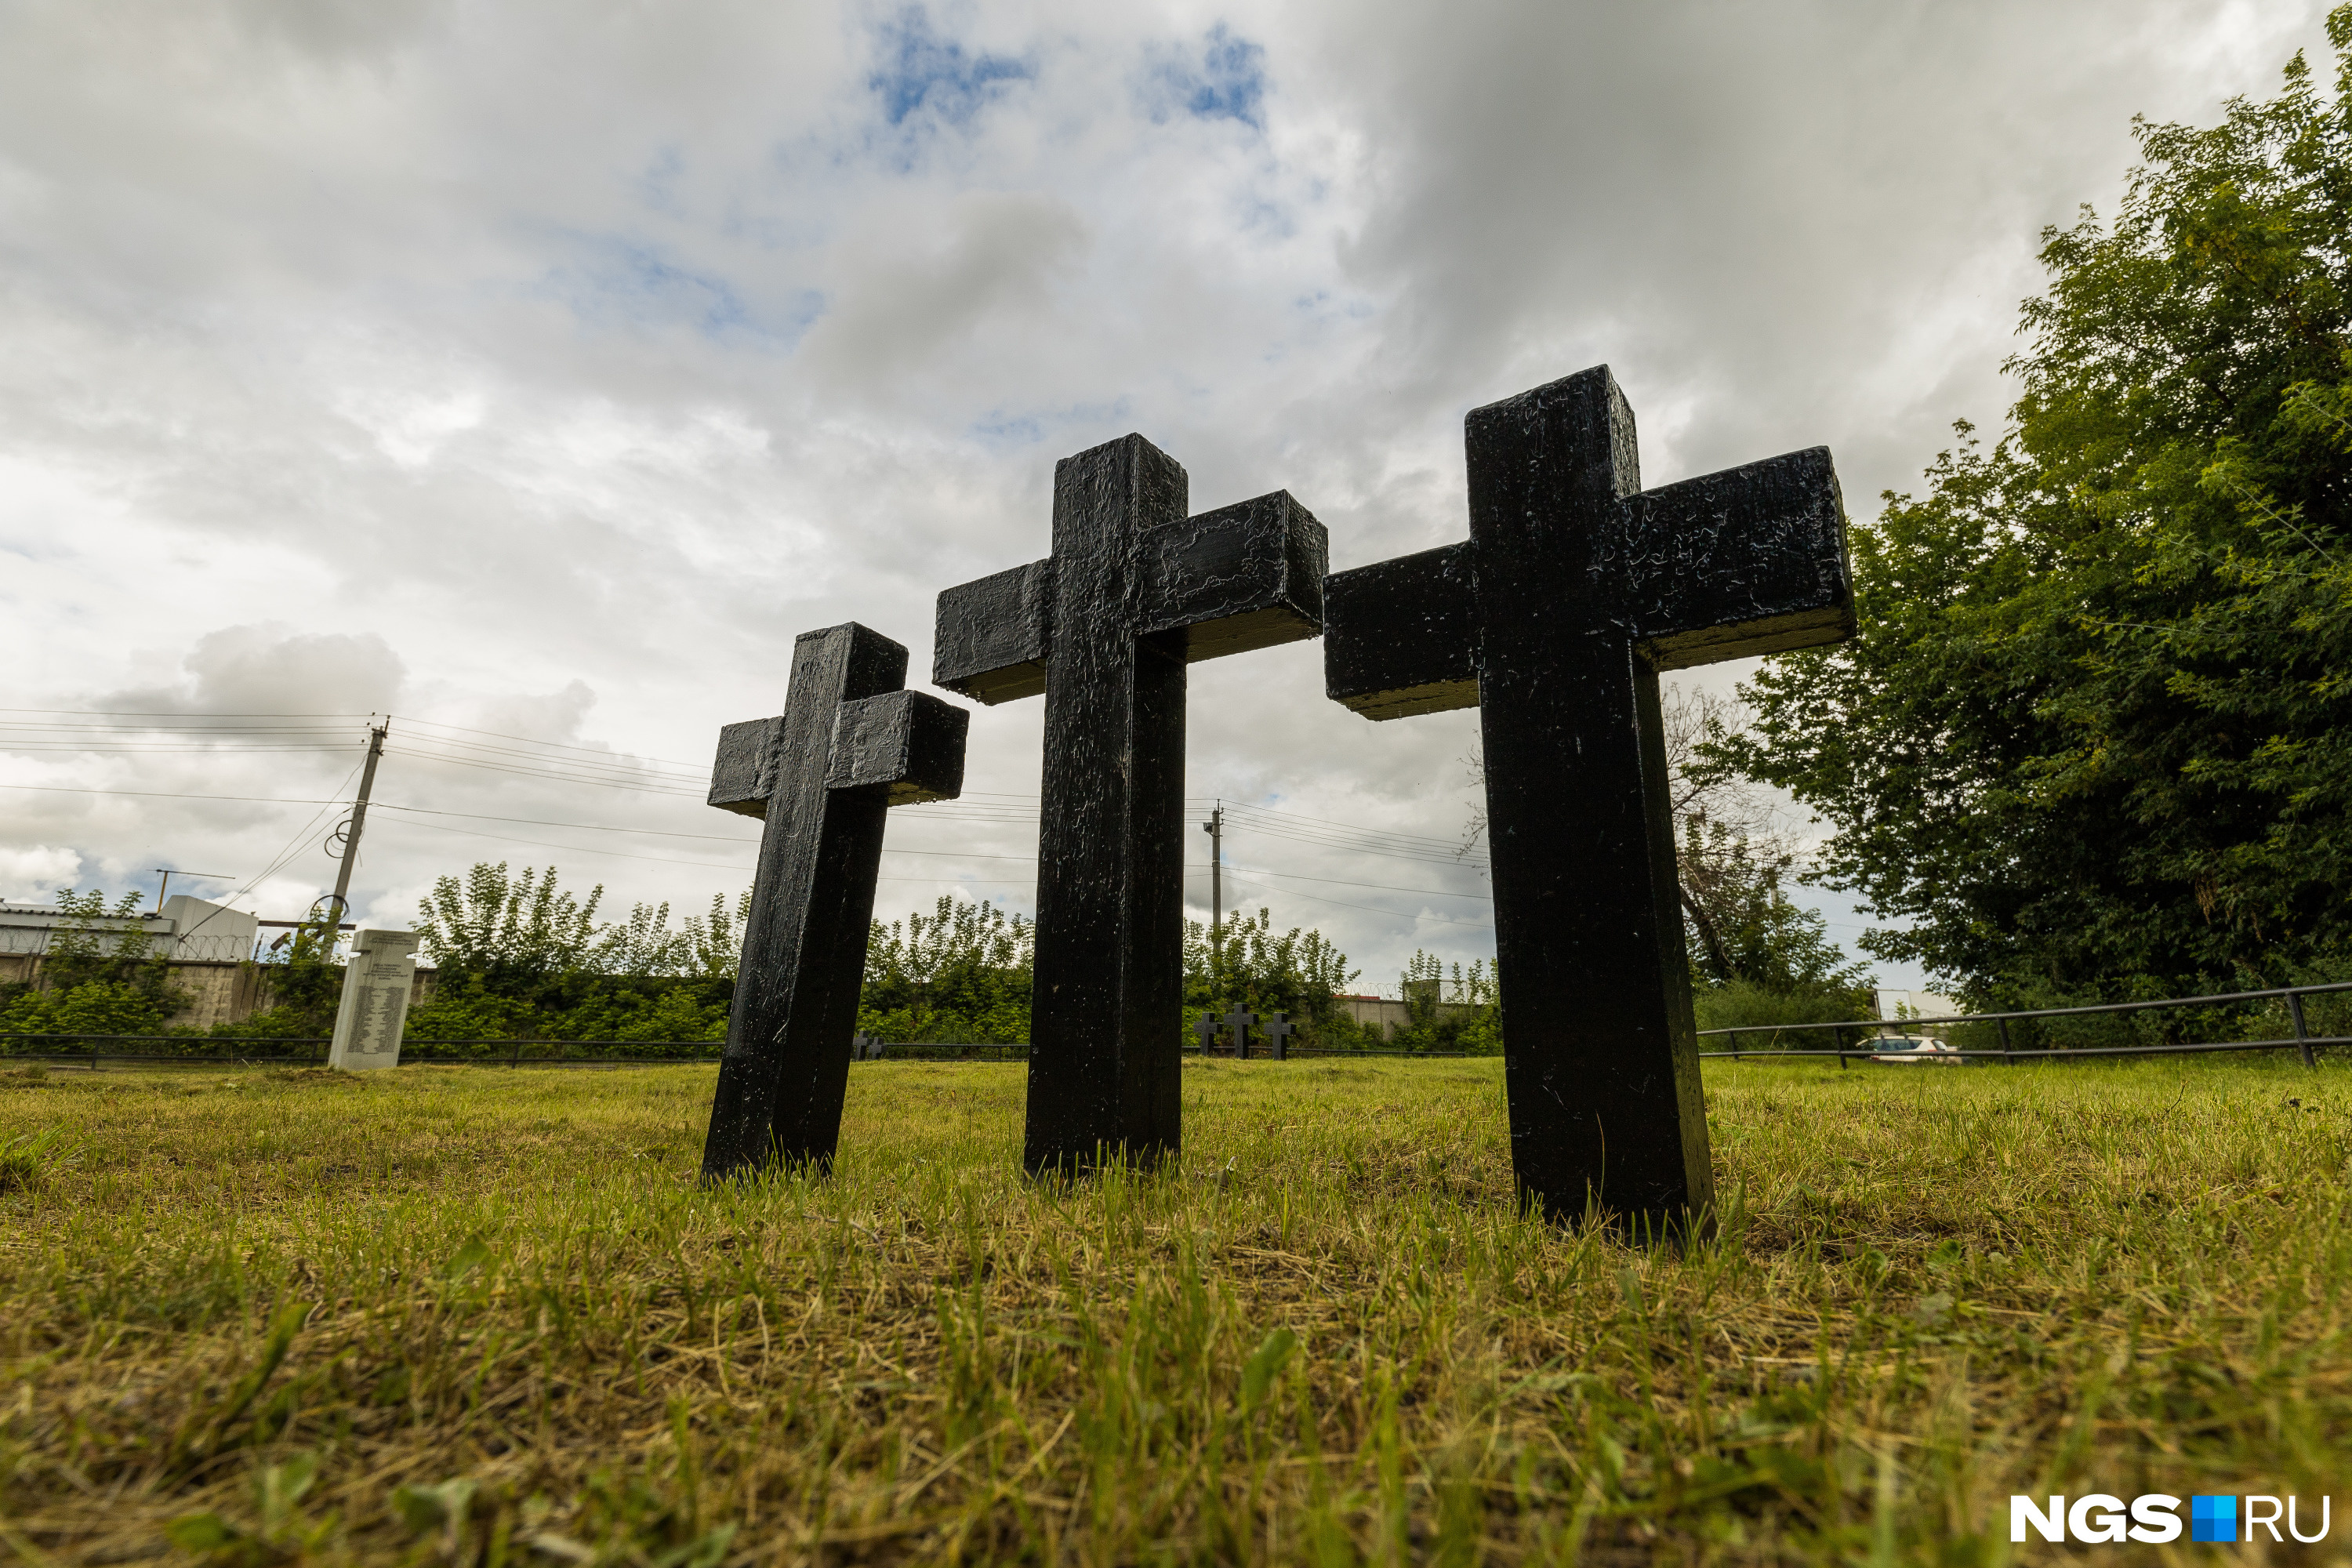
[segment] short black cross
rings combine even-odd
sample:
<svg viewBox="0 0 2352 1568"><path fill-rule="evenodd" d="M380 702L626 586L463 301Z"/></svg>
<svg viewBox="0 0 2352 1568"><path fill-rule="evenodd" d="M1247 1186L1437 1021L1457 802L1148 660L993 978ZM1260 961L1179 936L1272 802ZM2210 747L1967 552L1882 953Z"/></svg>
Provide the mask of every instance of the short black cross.
<svg viewBox="0 0 2352 1568"><path fill-rule="evenodd" d="M1201 1041L1201 1051L1204 1056L1214 1054L1220 1027L1218 1021L1214 1016L1204 1013L1195 1023L1192 1027Z"/></svg>
<svg viewBox="0 0 2352 1568"><path fill-rule="evenodd" d="M837 1142L887 806L957 796L961 787L969 711L904 688L906 647L853 622L798 637L782 716L723 728L709 803L764 819L743 951L702 1163L706 1181L759 1169L774 1161L829 1167Z"/></svg>
<svg viewBox="0 0 2352 1568"><path fill-rule="evenodd" d="M1221 1020L1230 1034L1234 1055L1240 1059L1247 1059L1250 1055L1250 1036L1252 1028L1257 1022L1256 1015L1242 1008L1236 1004Z"/></svg>
<svg viewBox="0 0 2352 1568"><path fill-rule="evenodd" d="M1025 1163L1031 1171L1085 1168L1102 1152L1150 1165L1181 1148L1180 1038L1170 1027L1182 1007L1181 817L1186 664L1315 636L1320 628L1326 531L1285 491L1188 518L1185 470L1139 436L1128 436L1056 464L1051 557L949 590L939 596L934 682L989 704L1045 693L1045 711Z"/></svg>
<svg viewBox="0 0 2352 1568"><path fill-rule="evenodd" d="M1328 695L1372 720L1480 707L1514 1168L1522 1194L1572 1220L1595 1200L1640 1229L1675 1229L1711 1209L1713 1186L1677 885L1658 694L1659 671L1843 640L1854 627L1842 504L1829 453L1820 447L1644 492L1640 486L1633 416L1607 368L1598 367L1472 412L1466 421L1471 540L1327 579Z"/></svg>
<svg viewBox="0 0 2352 1568"><path fill-rule="evenodd" d="M1268 1014L1260 1026L1260 1031L1269 1043L1271 1058L1276 1060L1287 1060L1287 1037L1295 1032L1295 1026L1289 1023L1282 1012Z"/></svg>

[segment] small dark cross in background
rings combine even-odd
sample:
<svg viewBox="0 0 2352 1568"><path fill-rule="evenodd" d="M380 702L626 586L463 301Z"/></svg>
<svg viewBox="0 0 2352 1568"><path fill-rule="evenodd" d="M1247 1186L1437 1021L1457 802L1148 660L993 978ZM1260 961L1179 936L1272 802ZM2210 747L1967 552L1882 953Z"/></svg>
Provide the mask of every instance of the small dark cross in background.
<svg viewBox="0 0 2352 1568"><path fill-rule="evenodd" d="M1270 1057L1276 1060L1287 1060L1287 1037L1295 1032L1295 1026L1289 1023L1282 1012L1275 1012L1266 1016L1260 1026L1260 1032L1268 1042Z"/></svg>
<svg viewBox="0 0 2352 1568"><path fill-rule="evenodd" d="M968 710L904 689L906 647L855 622L801 636L796 641L783 715L723 728L709 803L764 820L735 994L701 1169L706 1181L756 1170L774 1161L829 1167L837 1142L887 807L957 796L961 786Z"/></svg>
<svg viewBox="0 0 2352 1568"><path fill-rule="evenodd" d="M1471 540L1327 579L1328 693L1371 720L1480 707L1512 1146L1518 1188L1557 1217L1575 1219L1591 1199L1650 1232L1680 1228L1712 1207L1713 1185L1680 909L1658 694L1659 671L1843 640L1854 627L1841 498L1827 448L1816 447L1648 491L1641 490L1633 417L1607 367L1598 367L1470 413L1466 422Z"/></svg>
<svg viewBox="0 0 2352 1568"><path fill-rule="evenodd" d="M1219 1021L1212 1015L1204 1014L1193 1024L1193 1030L1200 1038L1200 1049L1203 1055L1215 1054L1218 1035L1221 1031Z"/></svg>
<svg viewBox="0 0 2352 1568"><path fill-rule="evenodd" d="M1234 1053L1238 1058L1246 1059L1250 1055L1250 1036L1252 1028L1257 1022L1256 1015L1235 1005L1223 1016L1221 1021L1229 1033Z"/></svg>
<svg viewBox="0 0 2352 1568"><path fill-rule="evenodd" d="M1185 470L1138 435L1061 460L1055 468L1052 557L950 589L939 595L934 682L988 704L1045 693L1046 698L1025 1162L1029 1171L1085 1168L1103 1151L1150 1165L1181 1148L1180 1043L1166 1026L1181 1013L1181 813L1187 663L1313 637L1320 630L1326 531L1285 491L1188 518Z"/></svg>

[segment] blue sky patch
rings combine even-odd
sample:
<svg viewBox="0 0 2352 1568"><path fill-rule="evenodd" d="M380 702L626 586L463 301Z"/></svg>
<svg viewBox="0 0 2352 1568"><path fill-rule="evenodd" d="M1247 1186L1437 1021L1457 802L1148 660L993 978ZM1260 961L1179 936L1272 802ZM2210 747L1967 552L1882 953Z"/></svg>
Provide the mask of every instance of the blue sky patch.
<svg viewBox="0 0 2352 1568"><path fill-rule="evenodd" d="M583 236L578 241L588 255L582 265L557 268L541 282L541 290L563 298L583 320L686 324L707 337L763 342L789 350L824 311L824 300L813 290L802 290L783 319L761 319L726 277L677 264L643 241L610 236Z"/></svg>
<svg viewBox="0 0 2352 1568"><path fill-rule="evenodd" d="M1265 85L1264 47L1232 33L1223 23L1216 24L1197 47L1160 57L1149 72L1149 86L1155 120L1165 120L1177 110L1202 120L1232 119L1263 131L1262 109Z"/></svg>
<svg viewBox="0 0 2352 1568"><path fill-rule="evenodd" d="M1034 66L1012 57L967 52L961 42L938 37L923 6L908 6L877 30L878 68L868 79L868 86L880 97L887 121L896 127L920 110L951 124L966 123L985 105L1003 94L1006 84L1034 79Z"/></svg>

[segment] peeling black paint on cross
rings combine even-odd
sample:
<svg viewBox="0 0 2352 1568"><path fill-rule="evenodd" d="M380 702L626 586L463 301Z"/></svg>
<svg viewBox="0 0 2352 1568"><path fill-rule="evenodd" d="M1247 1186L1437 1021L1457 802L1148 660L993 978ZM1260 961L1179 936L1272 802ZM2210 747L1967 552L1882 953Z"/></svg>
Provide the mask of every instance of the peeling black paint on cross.
<svg viewBox="0 0 2352 1568"><path fill-rule="evenodd" d="M706 1181L754 1172L776 1162L828 1168L837 1142L887 807L959 795L969 712L935 698L903 690L908 649L863 626L851 623L802 635L796 641L783 715L723 728L709 799L711 805L765 820L744 943L701 1169Z"/></svg>
<svg viewBox="0 0 2352 1568"><path fill-rule="evenodd" d="M1633 416L1605 365L1471 412L1466 420L1471 540L1327 579L1327 688L1331 698L1376 721L1475 705L1481 710L1512 1147L1519 1191L1558 1218L1577 1219L1592 1201L1651 1233L1680 1229L1712 1208L1713 1184L1677 889L1658 697L1660 670L1840 641L1854 629L1842 502L1828 449L1817 447L1643 492Z"/></svg>
<svg viewBox="0 0 2352 1568"><path fill-rule="evenodd" d="M1327 541L1323 526L1284 491L1188 518L1185 470L1138 435L1061 460L1055 470L1052 556L940 594L933 681L989 704L1045 693L1046 703L1025 1163L1030 1171L1084 1169L1103 1154L1151 1165L1181 1148L1181 816L1186 663L1313 637L1320 628Z"/></svg>

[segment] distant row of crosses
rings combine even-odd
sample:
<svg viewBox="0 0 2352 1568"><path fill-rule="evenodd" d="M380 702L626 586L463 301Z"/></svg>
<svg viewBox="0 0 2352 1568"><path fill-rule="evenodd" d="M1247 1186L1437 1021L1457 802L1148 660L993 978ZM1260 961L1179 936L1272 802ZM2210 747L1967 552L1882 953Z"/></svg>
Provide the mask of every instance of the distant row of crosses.
<svg viewBox="0 0 2352 1568"><path fill-rule="evenodd" d="M1034 1173L1082 1171L1106 1159L1154 1166L1181 1149L1181 815L1187 664L1324 634L1328 695L1373 721L1476 706L1482 726L1512 1159L1521 1196L1565 1221L1597 1213L1658 1233L1705 1221L1714 1192L1677 887L1658 695L1661 670L1840 641L1854 628L1843 514L1829 452L1820 447L1643 491L1631 409L1604 365L1469 413L1469 540L1330 576L1325 527L1285 490L1192 516L1182 467L1136 435L1056 464L1050 556L941 593L932 682L987 705L1043 694L1045 716L1024 1165ZM765 819L738 989L703 1162L706 1180L788 1163L826 1167L835 1152L887 807L959 794L968 712L904 689L906 649L855 623L800 637L782 716L723 731L710 801Z"/></svg>
<svg viewBox="0 0 2352 1568"><path fill-rule="evenodd" d="M1217 1054L1220 1037L1225 1041L1225 1049L1242 1059L1250 1058L1253 1029L1262 1036L1269 1056L1276 1060L1287 1059L1287 1037L1297 1031L1281 1012L1269 1013L1262 1022L1257 1015L1236 1006L1223 1015L1203 1014L1192 1026L1203 1054Z"/></svg>

